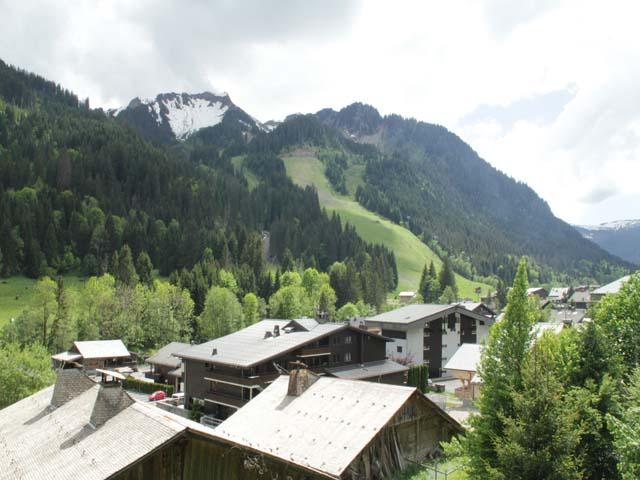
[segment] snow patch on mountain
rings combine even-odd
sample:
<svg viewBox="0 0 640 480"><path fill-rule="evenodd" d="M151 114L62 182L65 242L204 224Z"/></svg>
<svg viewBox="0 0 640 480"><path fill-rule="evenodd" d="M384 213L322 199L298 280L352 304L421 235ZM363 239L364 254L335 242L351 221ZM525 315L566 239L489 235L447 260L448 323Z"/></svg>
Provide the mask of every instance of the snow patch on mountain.
<svg viewBox="0 0 640 480"><path fill-rule="evenodd" d="M618 220L609 222L605 222L597 225L579 225L577 226L583 229L592 231L613 230L619 230L640 227L640 219L630 219L626 220Z"/></svg>

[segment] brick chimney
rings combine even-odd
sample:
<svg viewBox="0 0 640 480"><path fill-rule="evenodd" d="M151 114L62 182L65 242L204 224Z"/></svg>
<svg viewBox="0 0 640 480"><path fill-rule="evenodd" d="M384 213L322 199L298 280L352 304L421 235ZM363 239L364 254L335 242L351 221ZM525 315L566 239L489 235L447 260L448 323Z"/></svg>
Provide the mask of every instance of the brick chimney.
<svg viewBox="0 0 640 480"><path fill-rule="evenodd" d="M98 393L90 419L90 424L93 428L97 428L135 402L122 388L118 383L111 383L109 384L102 384Z"/></svg>
<svg viewBox="0 0 640 480"><path fill-rule="evenodd" d="M311 385L317 381L319 377L309 370L302 364L299 365L303 368L297 368L290 371L289 376L288 388L287 395L292 396L301 396Z"/></svg>
<svg viewBox="0 0 640 480"><path fill-rule="evenodd" d="M74 368L68 369L58 369L53 393L50 404L54 408L58 408L96 385L81 369Z"/></svg>

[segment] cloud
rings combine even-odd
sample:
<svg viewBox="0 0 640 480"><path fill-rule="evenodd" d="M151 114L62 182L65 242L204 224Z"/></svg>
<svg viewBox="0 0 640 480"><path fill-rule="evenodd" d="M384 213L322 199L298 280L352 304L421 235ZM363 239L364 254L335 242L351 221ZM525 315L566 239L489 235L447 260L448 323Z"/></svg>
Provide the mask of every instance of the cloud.
<svg viewBox="0 0 640 480"><path fill-rule="evenodd" d="M604 185L596 187L588 192L580 198L581 202L589 204L595 204L600 203L607 199L611 198L613 196L617 193L617 187Z"/></svg>
<svg viewBox="0 0 640 480"><path fill-rule="evenodd" d="M575 223L594 223L639 214L640 142L640 49L636 25L640 7L636 2L580 0L514 2L499 0L437 2L418 0L397 3L384 0L305 2L290 0L205 1L149 0L96 2L92 0L22 1L0 0L0 58L55 80L91 99L92 106L123 106L134 96L151 96L166 91L226 90L237 104L261 120L285 118L291 112L313 112L325 107L340 108L356 100L373 104L383 113L396 113L447 126L464 139L489 162L510 175L531 185L549 204L556 215ZM600 199L599 203L584 203L588 198Z"/></svg>

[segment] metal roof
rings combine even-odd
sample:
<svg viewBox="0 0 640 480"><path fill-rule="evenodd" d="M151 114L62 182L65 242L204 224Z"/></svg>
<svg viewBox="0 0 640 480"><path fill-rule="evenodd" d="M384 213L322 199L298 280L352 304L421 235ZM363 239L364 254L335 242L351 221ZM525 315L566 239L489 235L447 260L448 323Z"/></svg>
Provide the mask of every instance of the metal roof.
<svg viewBox="0 0 640 480"><path fill-rule="evenodd" d="M630 275L627 275L610 283L599 288L593 291L592 294L599 295L615 294L619 292L625 282L626 283L630 278Z"/></svg>
<svg viewBox="0 0 640 480"><path fill-rule="evenodd" d="M550 290L548 297L559 298L565 298L569 291L569 287L555 287Z"/></svg>
<svg viewBox="0 0 640 480"><path fill-rule="evenodd" d="M175 369L181 366L182 360L172 355L174 354L187 349L191 347L191 344L179 342L172 342L167 345L159 349L155 354L147 359L147 363L169 367Z"/></svg>
<svg viewBox="0 0 640 480"><path fill-rule="evenodd" d="M83 359L92 359L113 358L130 357L131 355L121 340L79 341L74 342L75 349L82 355Z"/></svg>
<svg viewBox="0 0 640 480"><path fill-rule="evenodd" d="M487 321L489 317L472 311L463 304L444 305L436 304L412 304L365 319L367 323L380 324L391 324L408 326L414 323L423 321L425 322L456 312L462 313L473 318Z"/></svg>
<svg viewBox="0 0 640 480"><path fill-rule="evenodd" d="M357 380L375 377L403 372L409 370L409 367L387 359L360 364L356 364L324 369L333 376L344 379Z"/></svg>
<svg viewBox="0 0 640 480"><path fill-rule="evenodd" d="M353 381L327 377L321 377L299 396L287 396L289 376L281 376L259 395L215 429L215 434L230 441L301 466L328 474L337 479L358 455L383 428L415 392L415 388L368 382Z"/></svg>
<svg viewBox="0 0 640 480"><path fill-rule="evenodd" d="M335 332L349 328L346 324L329 323L319 324L314 321L315 325L310 331L302 327L297 321L285 320L263 320L239 331L184 350L174 355L186 359L192 359L215 363L244 367L249 367L276 357ZM294 331L286 334L285 327L293 327ZM278 337L273 335L276 325L279 331ZM212 354L215 348L216 353Z"/></svg>
<svg viewBox="0 0 640 480"><path fill-rule="evenodd" d="M38 479L65 480L69 479L100 480L109 478L162 445L182 434L186 429L184 423L173 420L171 415L153 407L134 403L118 413L95 430L89 423L100 388L97 384L56 409L51 409L49 405L54 387L49 387L0 411L0 479Z"/></svg>
<svg viewBox="0 0 640 480"><path fill-rule="evenodd" d="M82 355L75 353L67 351L54 355L50 356L53 360L65 362L73 362L82 358Z"/></svg>
<svg viewBox="0 0 640 480"><path fill-rule="evenodd" d="M483 346L479 344L473 344L465 343L460 346L449 360L444 367L445 370L456 370L473 372L477 371L481 356Z"/></svg>

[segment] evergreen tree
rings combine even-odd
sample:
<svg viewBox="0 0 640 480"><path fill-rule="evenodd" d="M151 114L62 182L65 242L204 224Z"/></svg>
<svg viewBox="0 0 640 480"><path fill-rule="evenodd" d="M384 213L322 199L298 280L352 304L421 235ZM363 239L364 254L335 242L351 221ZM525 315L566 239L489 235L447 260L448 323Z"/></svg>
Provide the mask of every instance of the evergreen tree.
<svg viewBox="0 0 640 480"><path fill-rule="evenodd" d="M522 390L522 370L531 341L531 330L534 314L529 303L527 294L528 284L525 259L521 259L503 319L492 327L480 361L479 373L484 381L478 404L480 415L474 416L470 419L471 428L462 442L469 457L469 470L473 478L488 478L490 473L498 464L496 442L504 437L505 420L512 417L514 413L514 403L512 392Z"/></svg>
<svg viewBox="0 0 640 480"><path fill-rule="evenodd" d="M76 332L72 325L71 314L71 307L67 292L64 286L64 279L61 275L57 280L55 294L56 312L53 320L49 337L49 350L54 353L62 351L67 348L74 339Z"/></svg>
<svg viewBox="0 0 640 480"><path fill-rule="evenodd" d="M114 256L113 268L113 272L117 285L132 287L138 282L138 276L134 264L131 250L128 245L125 244Z"/></svg>
<svg viewBox="0 0 640 480"><path fill-rule="evenodd" d="M488 475L482 478L532 480L581 479L579 459L573 452L578 443L579 431L575 423L573 405L567 405L563 399L563 388L556 374L553 347L542 338L537 341L530 354L522 364L520 388L510 390L513 407L509 415L504 417L504 431L495 437L496 460L494 466L488 469Z"/></svg>
<svg viewBox="0 0 640 480"><path fill-rule="evenodd" d="M502 279L499 279L498 281L496 293L496 297L498 305L498 308L503 308L507 303L507 295L508 291L506 285Z"/></svg>
<svg viewBox="0 0 640 480"><path fill-rule="evenodd" d="M439 285L442 293L447 287L451 287L451 288L457 298L458 292L455 276L452 266L450 258L448 256L444 256L443 265L441 270L439 274Z"/></svg>
<svg viewBox="0 0 640 480"><path fill-rule="evenodd" d="M149 287L153 287L153 265L149 256L144 250L139 255L136 261L136 270L138 274L140 282L145 285Z"/></svg>

